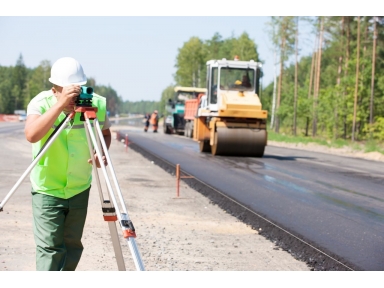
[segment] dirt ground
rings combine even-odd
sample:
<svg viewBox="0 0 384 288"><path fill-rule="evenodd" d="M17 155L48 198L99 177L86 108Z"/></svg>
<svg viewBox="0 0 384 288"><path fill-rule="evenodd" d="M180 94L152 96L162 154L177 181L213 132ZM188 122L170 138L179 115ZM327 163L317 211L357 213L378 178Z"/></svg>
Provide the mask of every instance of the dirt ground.
<svg viewBox="0 0 384 288"><path fill-rule="evenodd" d="M282 250L250 227L225 212L202 195L181 182L179 198L176 194L176 178L131 149L114 139L111 146L110 155L118 183L123 195L129 216L135 227L137 236L135 240L146 271L309 271L310 269L304 262L297 260L287 252ZM35 246L32 230L32 218L29 174L4 206L4 211L0 213L1 225L0 248L0 271L35 271ZM84 252L76 271L117 271L117 266L107 223L103 219L97 186L94 181L90 197L88 214L83 238ZM2 202L29 166L31 147L20 130L15 133L3 134L0 144L0 157L2 161L0 168L0 198ZM126 241L121 236L120 240L127 270L135 270L134 262Z"/></svg>

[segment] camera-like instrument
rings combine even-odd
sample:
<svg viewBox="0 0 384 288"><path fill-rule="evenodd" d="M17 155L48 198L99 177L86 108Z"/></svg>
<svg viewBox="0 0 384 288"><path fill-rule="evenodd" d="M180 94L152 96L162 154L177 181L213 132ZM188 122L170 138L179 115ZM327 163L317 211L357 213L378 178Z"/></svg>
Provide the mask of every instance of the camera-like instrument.
<svg viewBox="0 0 384 288"><path fill-rule="evenodd" d="M92 107L93 89L92 87L81 86L81 91L75 102L77 107Z"/></svg>

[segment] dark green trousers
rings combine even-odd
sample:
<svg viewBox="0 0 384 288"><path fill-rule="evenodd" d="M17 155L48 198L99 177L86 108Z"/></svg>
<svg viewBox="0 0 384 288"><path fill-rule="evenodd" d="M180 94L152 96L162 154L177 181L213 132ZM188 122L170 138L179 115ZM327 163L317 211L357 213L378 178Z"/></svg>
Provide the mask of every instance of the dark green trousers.
<svg viewBox="0 0 384 288"><path fill-rule="evenodd" d="M87 213L89 194L90 188L69 199L63 199L34 192L32 192L32 204L34 224L34 237L36 245L36 270L41 271L74 271L79 263L83 249L81 240Z"/></svg>

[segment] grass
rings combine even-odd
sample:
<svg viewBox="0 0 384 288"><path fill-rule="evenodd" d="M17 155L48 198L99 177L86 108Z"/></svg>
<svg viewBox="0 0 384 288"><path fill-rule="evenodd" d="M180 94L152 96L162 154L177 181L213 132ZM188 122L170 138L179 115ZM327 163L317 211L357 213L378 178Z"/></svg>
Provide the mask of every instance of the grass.
<svg viewBox="0 0 384 288"><path fill-rule="evenodd" d="M333 140L324 139L319 137L318 138L314 138L310 136L307 137L303 136L299 136L287 135L283 133L275 133L274 131L268 130L268 140L272 141L299 144L299 143L304 144L314 143L315 144L325 146L331 148L342 148L347 147L355 151L358 151L366 153L373 152L378 152L384 155L384 146L382 142L374 140L364 141L357 141L353 142L350 140L339 139Z"/></svg>

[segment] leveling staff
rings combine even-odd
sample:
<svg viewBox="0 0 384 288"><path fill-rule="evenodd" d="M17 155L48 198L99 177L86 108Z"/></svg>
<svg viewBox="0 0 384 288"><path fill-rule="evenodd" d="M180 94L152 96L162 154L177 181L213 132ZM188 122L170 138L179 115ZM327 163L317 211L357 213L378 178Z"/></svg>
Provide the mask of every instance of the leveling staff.
<svg viewBox="0 0 384 288"><path fill-rule="evenodd" d="M32 202L34 225L34 236L36 244L36 269L46 271L75 270L79 262L83 249L81 240L87 212L89 194L92 178L92 159L89 159L89 150L84 123L80 119L81 113L76 113L74 119L58 136L31 172L30 178L32 186ZM32 155L34 159L48 138L68 113L74 111L75 101L81 90L80 85L84 85L87 80L82 67L78 61L69 57L59 58L53 65L49 81L54 85L51 90L43 91L32 99L27 108L27 118L25 128L25 135L27 140L32 143ZM93 93L92 104L98 109L97 114L106 146L110 147L111 139L110 124L106 114L106 98ZM96 166L100 168L100 163L95 154ZM105 155L102 160L107 165Z"/></svg>

